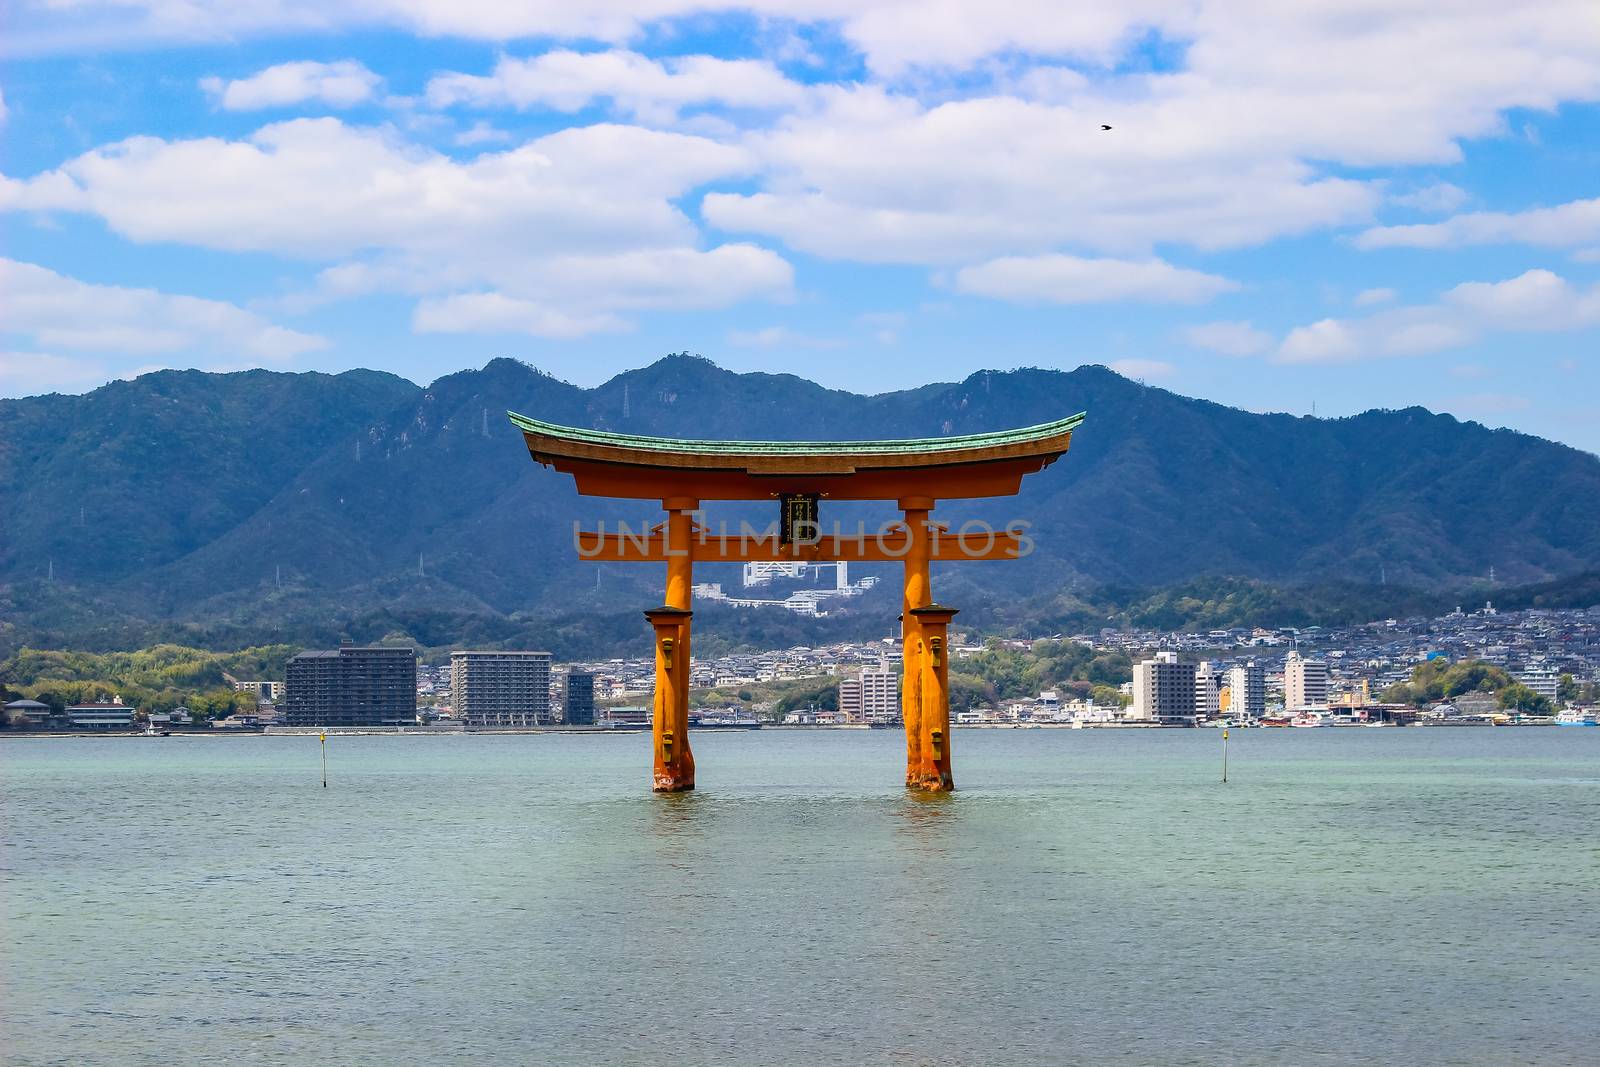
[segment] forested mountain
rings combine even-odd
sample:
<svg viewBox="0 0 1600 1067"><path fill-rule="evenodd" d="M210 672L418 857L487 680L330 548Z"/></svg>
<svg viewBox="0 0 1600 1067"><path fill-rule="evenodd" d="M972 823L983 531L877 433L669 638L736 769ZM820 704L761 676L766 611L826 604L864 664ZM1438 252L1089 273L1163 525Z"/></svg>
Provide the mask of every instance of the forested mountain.
<svg viewBox="0 0 1600 1067"><path fill-rule="evenodd" d="M1063 613L1062 604L1103 601L1106 587L1142 589L1223 576L1276 584L1367 583L1410 589L1456 589L1494 569L1502 582L1550 582L1600 565L1600 458L1558 444L1411 408L1330 420L1248 413L1133 383L1102 367L976 373L964 381L869 397L826 389L793 376L731 373L697 357L671 356L585 391L508 358L419 387L378 371L325 374L157 372L83 395L0 400L0 498L6 514L0 544L0 641L35 634L99 644L199 626L245 643L297 635L318 636L427 618L488 642L530 626L585 628L648 604L662 581L653 568L575 563L570 541L573 520L655 518L636 502L579 501L568 479L531 463L506 409L564 423L647 434L717 438L851 439L951 435L1026 425L1087 411L1068 457L1028 480L1021 498L950 504L940 518L1030 519L1038 550L1022 562L945 566L939 594L977 620ZM887 627L897 601L885 593L856 603L864 617L824 623L839 630ZM744 615L733 625L782 631L788 623ZM733 583L737 572L725 567L707 577Z"/></svg>

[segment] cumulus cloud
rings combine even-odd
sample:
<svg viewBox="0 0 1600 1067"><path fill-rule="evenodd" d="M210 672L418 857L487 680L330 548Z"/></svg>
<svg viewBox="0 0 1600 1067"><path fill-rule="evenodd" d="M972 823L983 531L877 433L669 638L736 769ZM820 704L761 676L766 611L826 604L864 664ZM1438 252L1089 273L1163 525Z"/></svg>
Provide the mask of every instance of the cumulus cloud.
<svg viewBox="0 0 1600 1067"><path fill-rule="evenodd" d="M350 107L372 99L382 84L382 79L354 59L330 63L308 61L290 62L267 68L249 77L230 81L214 76L201 79L200 86L225 110L244 111L287 106L312 101L339 108Z"/></svg>
<svg viewBox="0 0 1600 1067"><path fill-rule="evenodd" d="M1227 355L1240 356L1256 355L1268 350L1274 344L1272 335L1254 327L1249 321L1220 321L1189 327L1183 331L1184 338L1191 344Z"/></svg>
<svg viewBox="0 0 1600 1067"><path fill-rule="evenodd" d="M277 326L256 314L226 302L164 293L154 290L87 283L29 263L0 258L0 291L5 294L5 315L0 332L23 336L39 348L115 354L160 355L198 353L213 357L247 357L253 360L276 362L327 346L322 338Z"/></svg>
<svg viewBox="0 0 1600 1067"><path fill-rule="evenodd" d="M781 325L776 325L749 331L732 330L728 335L728 343L740 347L751 347L764 349L791 348L823 349L841 347L843 342L836 339L811 336Z"/></svg>
<svg viewBox="0 0 1600 1067"><path fill-rule="evenodd" d="M567 319L519 320L563 337L583 323L602 330L616 327L607 315L620 310L711 307L753 297L787 299L792 287L792 267L775 253L745 242L700 249L698 228L673 201L704 181L747 173L750 159L741 149L695 136L606 124L562 130L509 150L460 161L397 139L392 132L351 127L329 117L268 125L246 140L135 138L88 153L34 179L0 185L0 207L80 211L100 217L113 231L139 242L174 241L229 251L267 252L330 265L319 276L317 293L301 296L300 306L382 290L434 297L462 294L464 301L419 313L418 326L468 321L462 308L483 310L484 291L566 312Z"/></svg>
<svg viewBox="0 0 1600 1067"><path fill-rule="evenodd" d="M1138 380L1167 378L1176 372L1176 367L1168 362L1149 359L1125 359L1113 361L1109 364L1109 368L1126 377Z"/></svg>
<svg viewBox="0 0 1600 1067"><path fill-rule="evenodd" d="M0 351L0 396L16 397L55 392L80 392L103 384L114 376L100 359L92 357L70 356L38 351Z"/></svg>
<svg viewBox="0 0 1600 1067"><path fill-rule="evenodd" d="M1225 278L1174 266L1160 260L1129 261L1083 258L1059 254L1026 257L1004 257L957 271L953 287L964 293L1024 303L1076 304L1125 301L1168 303L1200 303L1238 286Z"/></svg>
<svg viewBox="0 0 1600 1067"><path fill-rule="evenodd" d="M624 49L590 54L558 49L526 60L502 56L490 76L450 73L432 78L427 89L427 101L434 107L465 105L480 107L509 106L524 109L541 106L570 114L605 99L619 112L656 121L670 121L686 106L713 103L740 108L779 108L797 105L805 95L802 87L784 77L771 63L755 60L727 60L704 55L673 57L658 61Z"/></svg>
<svg viewBox="0 0 1600 1067"><path fill-rule="evenodd" d="M1404 193L1396 194L1390 197L1390 202L1395 205L1429 213L1443 213L1455 210L1465 204L1469 198L1465 190L1446 182L1438 182Z"/></svg>
<svg viewBox="0 0 1600 1067"><path fill-rule="evenodd" d="M1424 248L1451 248L1485 244L1525 244L1546 247L1575 247L1600 242L1600 197L1514 213L1479 212L1460 215L1437 223L1381 227L1366 230L1356 240L1357 246L1364 249L1403 247Z"/></svg>
<svg viewBox="0 0 1600 1067"><path fill-rule="evenodd" d="M1278 348L1275 358L1284 363L1330 363L1430 353L1466 345L1491 332L1544 332L1577 329L1600 324L1600 284L1577 287L1549 271L1534 270L1500 282L1466 282L1445 292L1435 304L1396 308L1362 319L1325 319L1291 330Z"/></svg>
<svg viewBox="0 0 1600 1067"><path fill-rule="evenodd" d="M1353 302L1357 307L1365 307L1392 302L1398 295L1395 289L1384 287L1364 289L1354 297Z"/></svg>

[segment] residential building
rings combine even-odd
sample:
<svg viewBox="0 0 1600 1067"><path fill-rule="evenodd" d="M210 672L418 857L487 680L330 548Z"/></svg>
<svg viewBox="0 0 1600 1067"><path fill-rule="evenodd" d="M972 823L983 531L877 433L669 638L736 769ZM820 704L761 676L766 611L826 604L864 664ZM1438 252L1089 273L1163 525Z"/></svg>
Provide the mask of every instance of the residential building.
<svg viewBox="0 0 1600 1067"><path fill-rule="evenodd" d="M4 704L8 720L31 726L44 725L51 716L51 710L48 704L30 699L21 699Z"/></svg>
<svg viewBox="0 0 1600 1067"><path fill-rule="evenodd" d="M1170 723L1192 722L1195 716L1196 668L1193 663L1180 663L1175 652L1163 651L1135 666L1132 686L1133 702L1127 718Z"/></svg>
<svg viewBox="0 0 1600 1067"><path fill-rule="evenodd" d="M287 661L283 716L288 726L364 727L410 725L416 722L416 657L413 649L394 647L359 647L346 644L338 649L302 652Z"/></svg>
<svg viewBox="0 0 1600 1067"><path fill-rule="evenodd" d="M1198 720L1212 720L1220 717L1221 713L1220 699L1225 676L1211 661L1202 661L1195 669L1195 691L1194 714Z"/></svg>
<svg viewBox="0 0 1600 1067"><path fill-rule="evenodd" d="M1542 665L1531 665L1516 676L1517 681L1554 704L1558 702L1559 683L1560 675L1558 671Z"/></svg>
<svg viewBox="0 0 1600 1067"><path fill-rule="evenodd" d="M1325 708L1328 704L1328 670L1325 662L1305 659L1296 651L1291 651L1286 658L1284 677L1285 708L1289 710L1308 708Z"/></svg>
<svg viewBox="0 0 1600 1067"><path fill-rule="evenodd" d="M470 727L519 727L547 725L553 721L550 690L551 653L539 651L458 651L451 654L452 701L455 715Z"/></svg>
<svg viewBox="0 0 1600 1067"><path fill-rule="evenodd" d="M131 729L134 724L135 708L122 702L121 697L116 697L110 702L100 702L69 706L65 710L69 725L72 729L101 730Z"/></svg>
<svg viewBox="0 0 1600 1067"><path fill-rule="evenodd" d="M899 716L898 673L884 661L873 667L863 667L856 677L840 679L838 695L838 708L843 722L851 723L895 721Z"/></svg>
<svg viewBox="0 0 1600 1067"><path fill-rule="evenodd" d="M574 671L569 673L567 680L564 719L567 725L593 725L595 721L595 676L591 673Z"/></svg>
<svg viewBox="0 0 1600 1067"><path fill-rule="evenodd" d="M1232 667L1228 673L1228 685L1230 692L1229 716L1234 719L1247 719L1258 720L1266 714L1266 677L1264 668L1252 659L1243 664Z"/></svg>

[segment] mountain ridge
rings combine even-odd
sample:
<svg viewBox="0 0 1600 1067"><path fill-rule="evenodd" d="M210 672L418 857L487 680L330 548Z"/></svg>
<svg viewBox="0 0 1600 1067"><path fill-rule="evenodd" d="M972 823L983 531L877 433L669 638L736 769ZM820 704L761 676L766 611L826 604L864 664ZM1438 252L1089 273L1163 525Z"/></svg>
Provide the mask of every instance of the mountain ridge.
<svg viewBox="0 0 1600 1067"><path fill-rule="evenodd" d="M1155 587L1211 575L1288 584L1331 581L1455 588L1495 569L1502 582L1541 583L1593 570L1600 561L1600 457L1509 430L1494 430L1415 407L1329 419L1250 413L1129 381L1109 369L977 371L961 381L863 397L785 374L737 374L698 357L675 354L584 389L506 357L419 386L383 372L353 371L340 375L163 371L81 395L0 400L0 497L13 521L0 545L0 578L23 617L38 603L41 619L63 619L92 605L155 622L203 620L282 625L399 603L509 619L627 609L660 594L655 568L575 563L570 542L573 520L654 520L640 503L577 498L569 479L531 464L507 409L558 422L660 436L798 440L944 436L1029 425L1085 409L1089 415L1064 459L1027 481L1019 498L942 504L940 518L1032 519L1038 552L1023 562L940 567L941 597L1012 602L1106 586ZM78 589L76 604L28 592L53 574L57 589ZM824 507L829 513L889 517L888 509ZM707 581L737 582L735 569L703 568ZM728 511L768 521L765 507Z"/></svg>

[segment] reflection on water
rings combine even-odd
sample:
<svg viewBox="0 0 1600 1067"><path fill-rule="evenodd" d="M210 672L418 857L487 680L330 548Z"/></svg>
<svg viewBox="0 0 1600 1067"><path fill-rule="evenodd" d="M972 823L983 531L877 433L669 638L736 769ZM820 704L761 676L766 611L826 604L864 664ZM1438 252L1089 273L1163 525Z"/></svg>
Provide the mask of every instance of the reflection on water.
<svg viewBox="0 0 1600 1067"><path fill-rule="evenodd" d="M651 795L641 745L613 737L340 738L322 791L316 747L294 738L0 740L0 956L6 968L0 1039L8 1063L522 1063L695 1064L1581 1062L1591 1057L1600 954L1582 894L1592 885L1600 730L1250 731L1230 744L1230 785L1216 784L1217 744L1205 731L973 732L962 737L957 794L906 794L901 740L885 731L697 735L697 791Z"/></svg>

